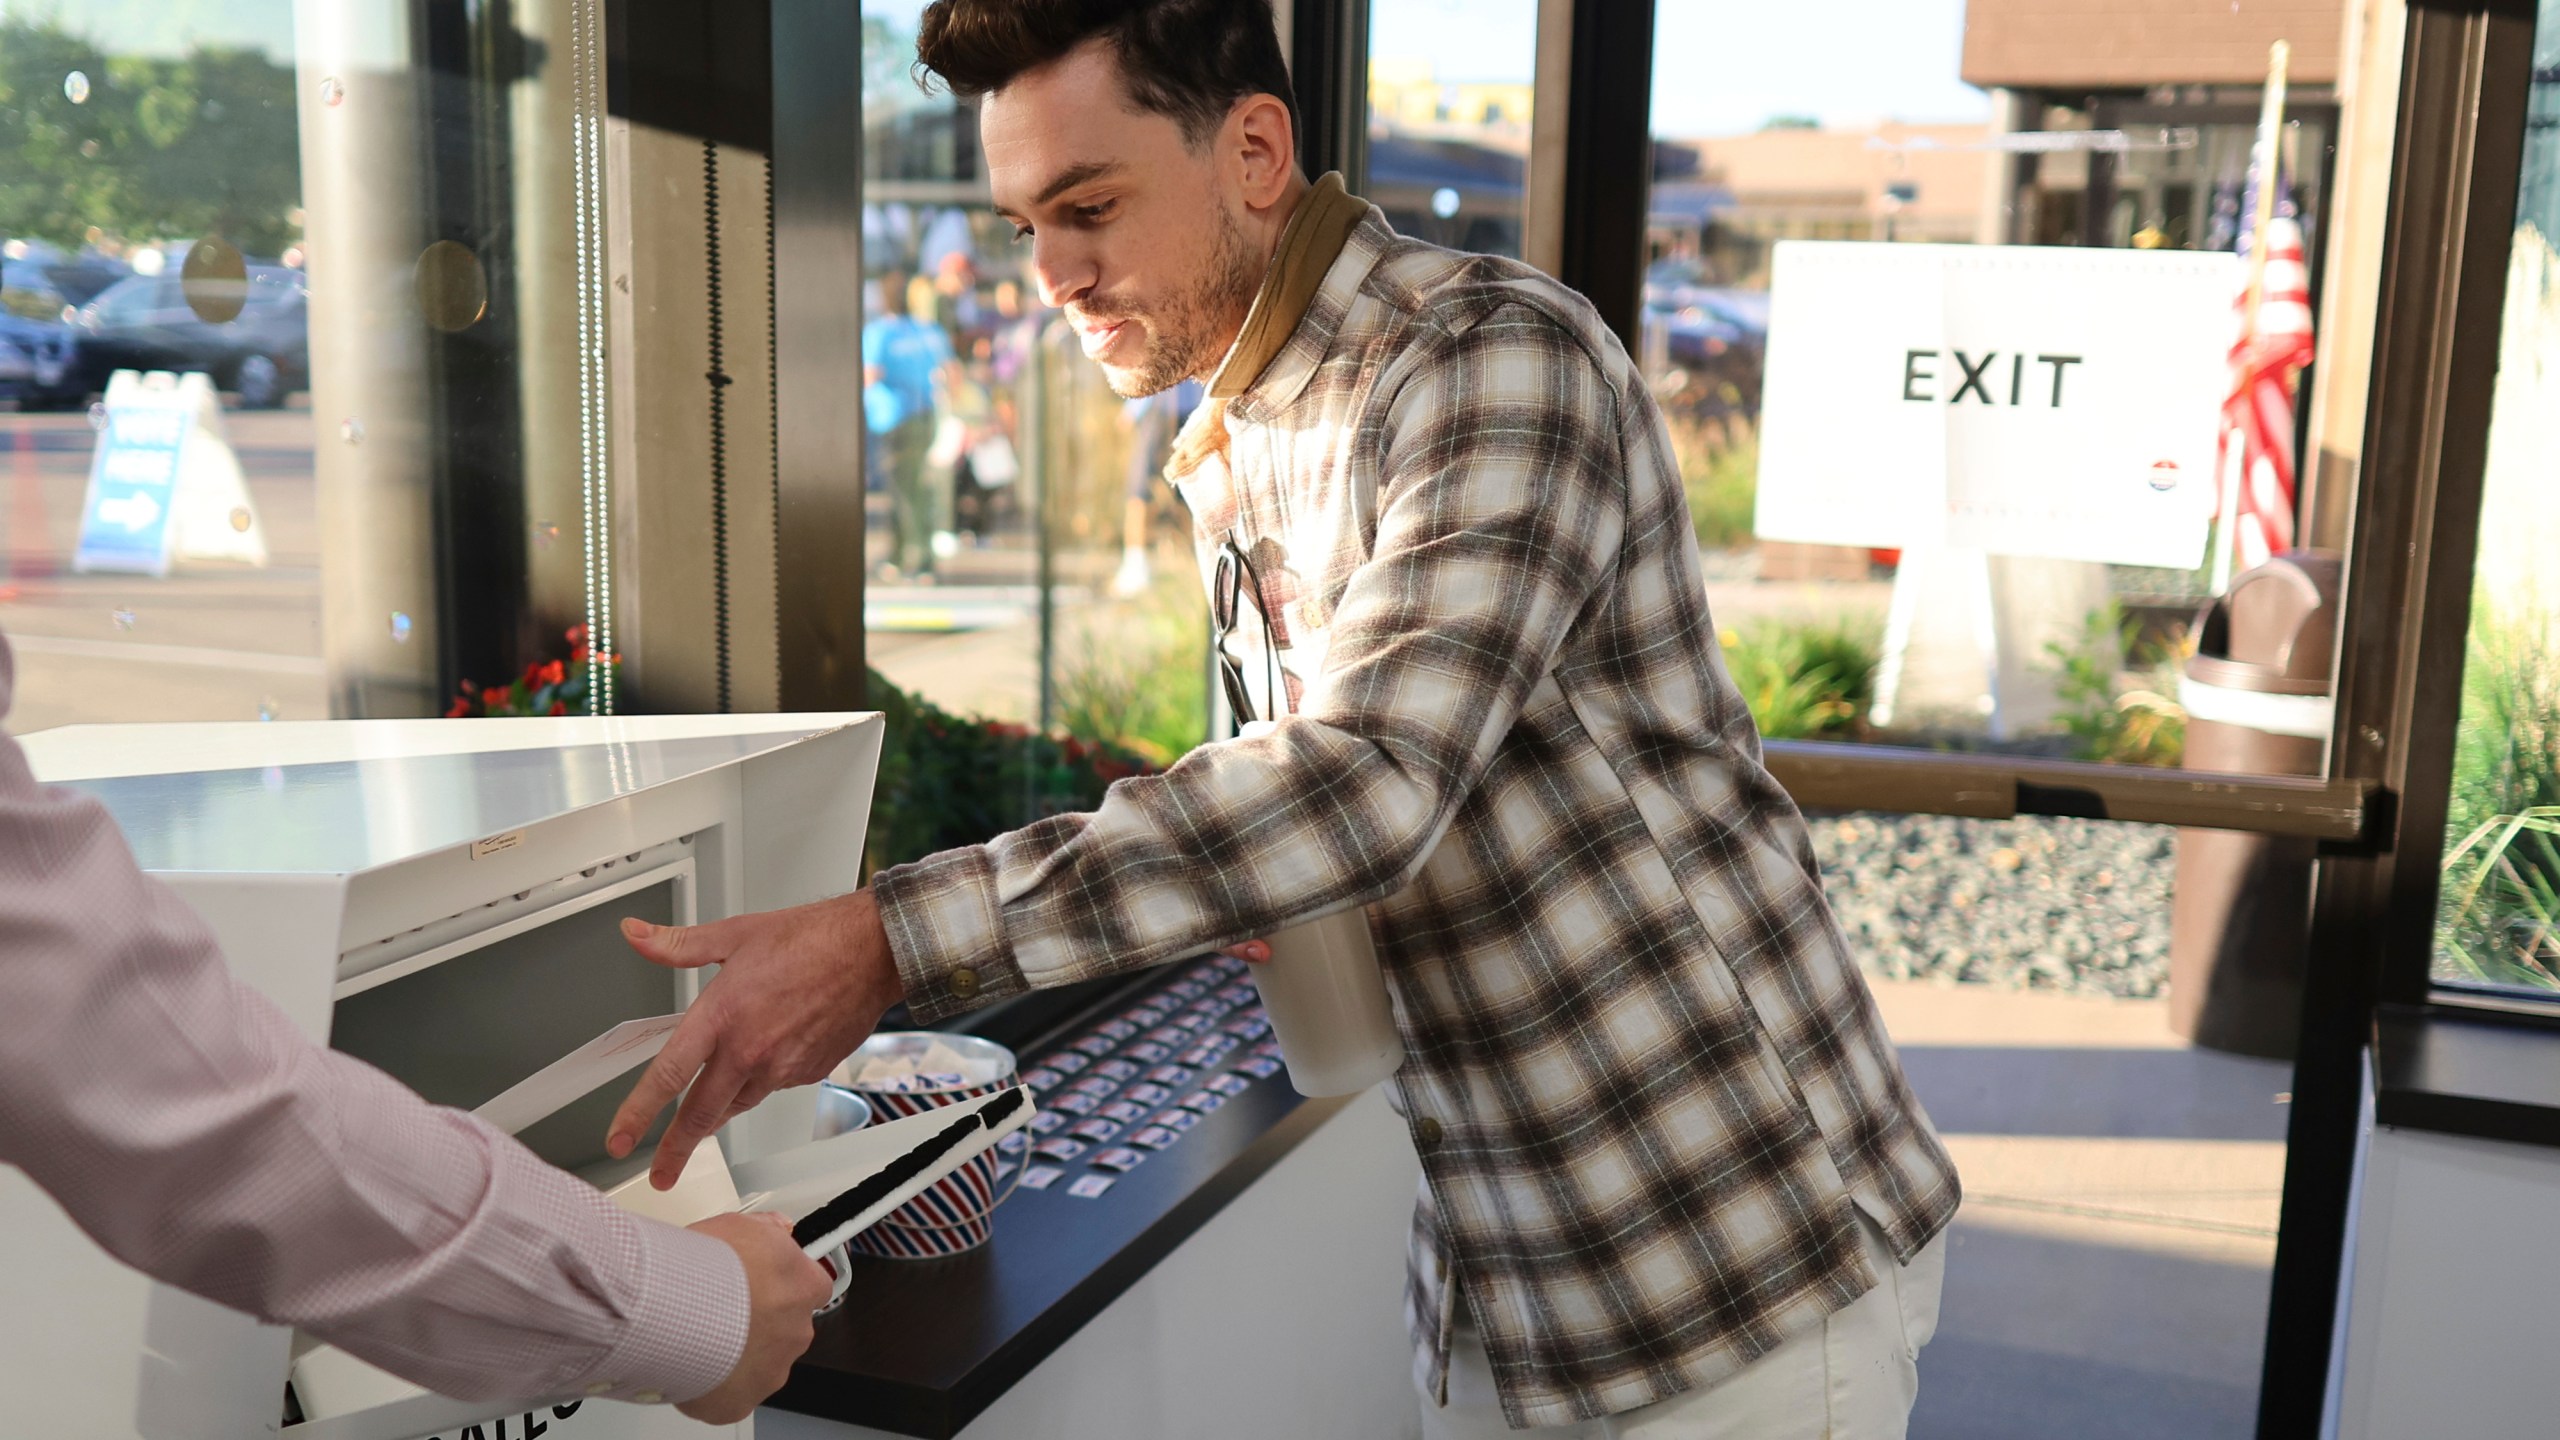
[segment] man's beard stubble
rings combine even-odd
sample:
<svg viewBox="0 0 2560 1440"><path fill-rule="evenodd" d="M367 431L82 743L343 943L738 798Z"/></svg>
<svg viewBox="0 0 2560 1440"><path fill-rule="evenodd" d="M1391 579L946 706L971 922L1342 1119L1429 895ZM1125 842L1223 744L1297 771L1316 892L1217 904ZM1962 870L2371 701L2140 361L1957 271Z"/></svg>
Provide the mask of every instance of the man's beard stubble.
<svg viewBox="0 0 2560 1440"><path fill-rule="evenodd" d="M1130 311L1127 317L1153 320L1155 343L1134 369L1105 372L1113 391L1127 399L1160 393L1190 377L1204 374L1223 358L1223 352L1259 290L1267 262L1255 256L1248 237L1223 206L1210 206L1216 236L1211 256L1199 280L1162 311Z"/></svg>

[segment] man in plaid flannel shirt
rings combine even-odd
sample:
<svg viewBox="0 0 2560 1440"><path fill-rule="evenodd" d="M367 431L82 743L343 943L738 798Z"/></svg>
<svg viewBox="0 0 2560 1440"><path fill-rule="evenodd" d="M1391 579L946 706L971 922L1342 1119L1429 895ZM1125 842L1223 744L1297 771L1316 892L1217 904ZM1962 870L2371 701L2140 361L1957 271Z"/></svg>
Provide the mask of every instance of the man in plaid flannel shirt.
<svg viewBox="0 0 2560 1440"><path fill-rule="evenodd" d="M925 1023L1003 997L1227 948L1260 959L1254 936L1354 904L1367 904L1409 1057L1396 1085L1425 1175L1409 1261L1408 1314L1430 1435L1544 1426L1587 1435L1900 1435L1959 1189L1825 902L1801 817L1761 764L1757 732L1717 653L1678 467L1641 375L1586 302L1526 266L1407 241L1333 178L1303 179L1267 7L1224 0L941 0L923 21L924 63L982 106L981 131L996 203L1031 242L1034 273L1122 394L1147 394L1197 374L1211 386L1172 463L1206 553L1230 539L1248 556L1276 644L1261 704L1286 716L1269 736L1202 746L1163 774L1116 784L1097 813L1062 816L881 874L869 891L798 911L633 936L653 959L726 965L615 1124L620 1145L701 1072L657 1164L669 1180L695 1138L775 1087L818 1079L902 996Z"/></svg>

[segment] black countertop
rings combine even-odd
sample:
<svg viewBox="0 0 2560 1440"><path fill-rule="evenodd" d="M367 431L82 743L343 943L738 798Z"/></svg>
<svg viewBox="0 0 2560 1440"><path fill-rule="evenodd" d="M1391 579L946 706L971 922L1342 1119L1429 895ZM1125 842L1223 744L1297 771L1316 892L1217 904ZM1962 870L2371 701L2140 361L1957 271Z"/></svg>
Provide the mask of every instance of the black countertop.
<svg viewBox="0 0 2560 1440"><path fill-rule="evenodd" d="M818 1322L815 1342L770 1406L851 1424L938 1440L957 1433L1349 1101L1305 1100L1277 1070L1268 1077L1244 1075L1246 1087L1094 1199L1074 1197L1068 1185L1089 1172L1098 1145L1071 1162L1041 1161L1066 1172L1050 1189L1019 1189L999 1207L991 1242L962 1256L920 1261L857 1257L847 1303ZM1249 986L1233 963L1210 958L1011 1008L967 1027L1013 1046L1026 1072L1134 1008L1162 1003L1167 988L1205 980L1208 996ZM1267 1037L1255 1037L1212 1064L1194 1066L1200 1080L1235 1072ZM1202 1028L1210 1036L1260 1015L1248 997ZM1144 1044L1146 1026L1126 1044Z"/></svg>
<svg viewBox="0 0 2560 1440"><path fill-rule="evenodd" d="M2444 1006L2383 1006L2377 1013L2375 1029L2375 1119L2377 1124L2560 1148L2560 1017L2455 1010Z"/></svg>

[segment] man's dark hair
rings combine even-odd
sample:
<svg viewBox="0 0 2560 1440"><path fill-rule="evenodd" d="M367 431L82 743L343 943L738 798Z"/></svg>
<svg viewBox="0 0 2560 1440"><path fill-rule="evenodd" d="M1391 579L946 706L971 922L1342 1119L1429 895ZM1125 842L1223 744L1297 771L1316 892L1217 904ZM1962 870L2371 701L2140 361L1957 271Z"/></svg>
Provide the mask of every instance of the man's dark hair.
<svg viewBox="0 0 2560 1440"><path fill-rule="evenodd" d="M937 0L922 13L917 67L941 79L959 98L981 97L1097 38L1113 47L1130 100L1142 111L1168 116L1180 125L1189 144L1200 145L1222 124L1238 100L1257 94L1272 94L1289 107L1294 132L1298 118L1289 76L1277 39L1270 0Z"/></svg>

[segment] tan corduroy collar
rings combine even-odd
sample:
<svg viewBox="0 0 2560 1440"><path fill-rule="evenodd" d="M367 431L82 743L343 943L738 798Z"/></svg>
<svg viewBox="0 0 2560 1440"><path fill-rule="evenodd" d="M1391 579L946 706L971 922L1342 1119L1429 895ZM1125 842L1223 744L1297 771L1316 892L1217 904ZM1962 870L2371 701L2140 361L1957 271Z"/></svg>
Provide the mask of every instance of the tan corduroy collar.
<svg viewBox="0 0 2560 1440"><path fill-rule="evenodd" d="M1209 383L1207 398L1178 438L1166 474L1177 479L1195 469L1203 458L1225 447L1223 415L1226 402L1242 394L1263 374L1300 326L1323 281L1369 208L1366 202L1349 194L1339 173L1329 172L1310 187L1286 226L1235 343Z"/></svg>
<svg viewBox="0 0 2560 1440"><path fill-rule="evenodd" d="M1235 343L1209 384L1209 398L1225 400L1239 395L1261 375L1297 329L1324 278L1368 208L1365 202L1349 194L1339 172L1329 172L1311 186L1287 225Z"/></svg>

